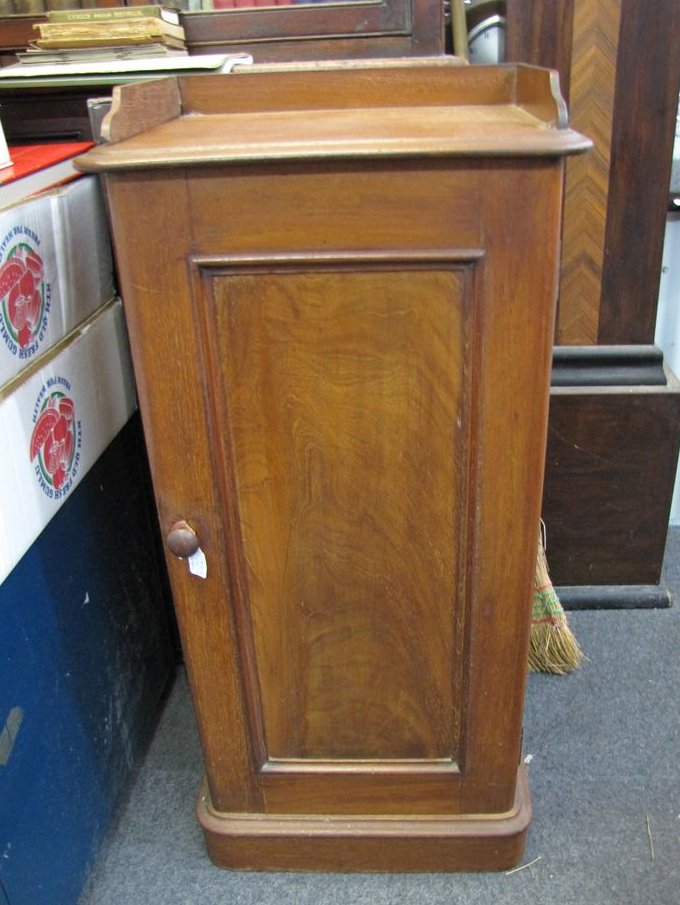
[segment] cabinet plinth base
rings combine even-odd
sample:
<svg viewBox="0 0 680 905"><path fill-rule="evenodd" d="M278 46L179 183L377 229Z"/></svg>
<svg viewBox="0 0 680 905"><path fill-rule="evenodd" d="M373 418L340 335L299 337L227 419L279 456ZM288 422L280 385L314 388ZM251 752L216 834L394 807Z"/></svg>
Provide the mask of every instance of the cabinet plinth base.
<svg viewBox="0 0 680 905"><path fill-rule="evenodd" d="M515 866L522 857L531 814L529 789L524 768L519 768L515 803L510 811L498 814L409 817L349 817L342 815L253 815L220 813L212 808L206 782L202 784L198 799L197 812L210 858L217 866L234 870L361 871L427 872L501 870Z"/></svg>

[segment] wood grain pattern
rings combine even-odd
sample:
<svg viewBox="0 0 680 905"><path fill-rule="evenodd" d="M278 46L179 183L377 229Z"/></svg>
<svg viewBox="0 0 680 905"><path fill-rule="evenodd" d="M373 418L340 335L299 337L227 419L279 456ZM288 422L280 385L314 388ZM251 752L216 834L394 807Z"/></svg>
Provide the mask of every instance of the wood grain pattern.
<svg viewBox="0 0 680 905"><path fill-rule="evenodd" d="M113 146L102 145L77 162L83 169L96 171L150 166L169 167L203 163L251 163L263 161L413 157L487 156L556 156L588 150L590 141L567 127L564 107L552 74L529 67L423 65L419 67L378 68L369 64L344 68L314 69L315 80L303 71L250 72L246 67L223 82L224 76L178 77L183 115ZM121 92L115 118L121 118L120 132L126 133L128 116L134 121L138 115L134 93ZM299 114L306 109L304 132L299 129Z"/></svg>
<svg viewBox="0 0 680 905"><path fill-rule="evenodd" d="M442 3L433 0L379 0L358 8L352 4L337 4L321 7L309 4L296 8L286 7L263 9L233 9L225 13L207 12L199 16L186 16L183 21L188 45L192 53L245 51L253 53L258 62L417 56L444 54L444 15Z"/></svg>
<svg viewBox="0 0 680 905"><path fill-rule="evenodd" d="M220 814L213 809L205 782L199 793L197 812L212 860L220 866L240 870L259 869L263 861L276 870L428 872L502 870L513 866L521 859L532 811L526 772L522 766L518 771L515 798L510 808L500 816L469 815L455 820L447 819L407 817L397 821L384 819L291 817Z"/></svg>
<svg viewBox="0 0 680 905"><path fill-rule="evenodd" d="M576 0L574 12L573 57L571 71L570 101L573 125L594 139L594 148L588 155L567 162L558 329L557 336L559 344L597 343L610 173L611 140L614 109L614 93L621 0L605 0L595 3L590 0Z"/></svg>
<svg viewBox="0 0 680 905"><path fill-rule="evenodd" d="M652 10L646 0L624 0L615 87L615 117L612 137L610 178L598 339L599 343L652 343L654 339L673 145L680 87L680 55L675 51L680 44L680 5L674 0L657 0Z"/></svg>
<svg viewBox="0 0 680 905"><path fill-rule="evenodd" d="M125 116L119 115L121 96L118 87L113 90L111 109L102 122L102 138L108 142L115 143L129 138L159 124L176 118L181 112L180 96L177 80L172 78L156 79L134 85L134 101L126 107Z"/></svg>
<svg viewBox="0 0 680 905"><path fill-rule="evenodd" d="M192 576L183 560L168 559L204 747L209 793L199 807L210 854L223 866L285 868L304 866L322 869L454 869L506 866L521 854L530 809L518 769L532 589L544 460L564 154L574 148L566 129L551 129L559 154L510 154L499 136L491 156L426 153L431 108L423 85L418 117L409 112L403 148L304 160L207 160L200 142L187 166L156 169L158 128L149 131L146 165L126 171L126 141L109 149L107 183L163 534L183 519L195 530L208 564L207 579ZM349 131L362 134L367 116L338 100ZM296 114L300 148L323 120ZM372 78L389 98L390 70L373 70ZM508 139L521 97L505 104ZM525 87L530 104L542 106L533 75ZM176 136L187 150L186 116L178 118ZM371 117L391 116L386 106L372 105ZM540 133L546 126L523 111Z"/></svg>
<svg viewBox="0 0 680 905"><path fill-rule="evenodd" d="M453 605L460 597L459 541L466 490L464 367L463 319L471 298L465 271L373 270L365 263L363 273L323 270L215 275L207 334L214 338L212 386L223 388L217 416L232 444L224 454L234 471L247 582L269 758L456 758L455 713L460 704L460 678L455 656ZM411 538L408 551L396 557L405 537Z"/></svg>
<svg viewBox="0 0 680 905"><path fill-rule="evenodd" d="M680 58L675 51L680 41L680 5L674 0L661 0L652 4L645 0L531 0L507 0L508 59L558 67L564 94L568 99L574 125L596 139L596 156L591 161L571 160L569 167L578 177L573 200L571 182L566 190L565 235L573 236L573 252L565 246L565 266L570 258L570 280L574 285L560 296L559 342L623 344L653 342L673 140L680 83ZM570 84L577 76L582 84L576 94ZM576 222L571 227L572 209L576 211ZM581 116L591 116L593 125Z"/></svg>
<svg viewBox="0 0 680 905"><path fill-rule="evenodd" d="M203 549L227 549L210 461L211 442L200 403L201 391L195 381L195 362L200 359L188 298L186 259L191 250L191 217L186 183L181 179L146 173L143 193L136 177L123 174L107 184L121 291L126 301L126 316L138 393L163 538L174 523L189 514ZM167 555L169 575L198 722L213 800L219 808L242 810L262 807L260 789L254 780L255 766L248 725L243 680L230 665L230 653L238 643L232 614L223 607L223 589L230 584L228 559L212 556L203 594L196 596L195 582L183 561ZM200 678L204 674L219 675L222 694L218 698ZM141 201L132 226L126 214ZM169 234L159 229L158 210L164 210L162 221ZM160 404L157 393L162 386L164 401ZM183 388L191 386L188 397L183 397ZM168 235L172 237L172 252L167 245Z"/></svg>
<svg viewBox="0 0 680 905"><path fill-rule="evenodd" d="M197 117L187 117L182 127L183 143L176 141L176 123L160 124L143 140L132 137L118 155L119 165L141 166L151 158L159 166L182 166L192 159L210 163L217 160L244 162L263 160L312 160L330 157L354 159L364 156L412 156L415 152L431 156L468 155L479 156L497 153L501 141L505 143L503 155L559 156L569 141L573 152L587 149L590 144L572 130L536 129L544 124L519 105L510 111L490 105L471 112L463 108L454 112L444 107L430 107L427 127L423 128L422 120L399 106L385 109L378 120L372 110L308 111L306 117L308 127L303 138L296 127L297 113L272 111L262 115L246 114L216 115L206 122ZM109 156L102 145L100 161Z"/></svg>
<svg viewBox="0 0 680 905"><path fill-rule="evenodd" d="M651 342L654 334L672 143L680 84L680 5L673 0L650 4L647 0L621 0L614 81L607 94L614 92L604 232L598 230L602 268L598 306L590 310L587 331L580 330L580 311L570 312L562 302L560 322L574 314L579 341L622 344ZM664 552L671 489L665 477L676 465L673 430L661 441L652 422L658 417L666 426L670 423L660 402L641 388L630 388L616 414L628 428L621 435L614 427L610 446L602 435L603 425L612 421L612 401L593 392L570 401L568 411L556 403L551 410L551 445L557 444L553 431L567 439L559 454L548 459L545 493L551 519L558 521L559 539L551 545L563 583L589 583L596 572L599 581L616 585L658 580ZM568 97L572 50L566 52L565 35L571 40L572 24L559 25L560 8L575 6L575 0L507 0L509 59L559 67L563 91ZM589 480L586 466L579 461L578 446L597 437L606 449L606 467L594 469ZM647 463L639 497L621 476L635 472ZM595 272L583 289L597 295ZM578 98L571 98L572 117L578 117ZM592 0L593 14L607 6ZM587 249L593 235L578 240ZM651 488L648 481L654 474L660 478ZM579 53L589 55L593 51L587 44Z"/></svg>
<svg viewBox="0 0 680 905"><path fill-rule="evenodd" d="M260 62L341 59L406 57L444 54L444 6L437 0L379 0L369 4L301 5L303 7L239 8L187 16L182 19L190 53L249 52ZM5 56L6 63L15 62L11 55L26 48L34 38L33 24L46 21L44 15L3 16L0 20L0 54Z"/></svg>
<svg viewBox="0 0 680 905"><path fill-rule="evenodd" d="M673 378L667 387L649 387L556 389L552 391L543 512L549 535L551 575L556 583L568 585L628 585L659 584L680 439L680 388Z"/></svg>
<svg viewBox="0 0 680 905"><path fill-rule="evenodd" d="M506 61L523 62L558 70L562 94L565 100L569 104L570 77L571 67L574 5L575 0L513 0L506 0Z"/></svg>
<svg viewBox="0 0 680 905"><path fill-rule="evenodd" d="M255 113L276 111L346 109L416 106L426 102L428 106L457 106L467 103L481 106L507 104L511 99L516 100L517 70L513 67L468 67L451 57L391 61L367 60L359 64L350 61L239 67L234 70L227 86L222 76L180 79L183 112L216 115L231 113ZM389 89L385 88L380 75L387 70L390 74ZM456 69L455 81L451 77L451 69ZM247 86L247 94L242 93L241 86Z"/></svg>

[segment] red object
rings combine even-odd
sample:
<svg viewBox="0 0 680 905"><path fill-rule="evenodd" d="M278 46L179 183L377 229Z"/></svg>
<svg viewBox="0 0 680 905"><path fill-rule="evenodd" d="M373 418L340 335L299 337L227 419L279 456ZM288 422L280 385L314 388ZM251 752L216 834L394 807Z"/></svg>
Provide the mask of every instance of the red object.
<svg viewBox="0 0 680 905"><path fill-rule="evenodd" d="M73 158L93 147L94 142L64 142L56 144L19 145L8 148L12 164L0 169L0 209L48 188L76 177L78 173L73 165Z"/></svg>
<svg viewBox="0 0 680 905"><path fill-rule="evenodd" d="M51 144L16 145L9 148L12 165L0 171L0 184L4 184L76 156L90 149L94 143L90 141L86 142L63 142Z"/></svg>

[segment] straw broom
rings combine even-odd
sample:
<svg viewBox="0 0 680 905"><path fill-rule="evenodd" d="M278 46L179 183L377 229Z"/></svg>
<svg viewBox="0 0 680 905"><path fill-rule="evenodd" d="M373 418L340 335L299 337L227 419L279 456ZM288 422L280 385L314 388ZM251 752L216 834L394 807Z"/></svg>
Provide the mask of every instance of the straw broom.
<svg viewBox="0 0 680 905"><path fill-rule="evenodd" d="M583 659L583 655L577 640L568 625L566 616L552 583L549 574L543 540L539 537L533 601L528 664L530 671L565 675L580 665Z"/></svg>

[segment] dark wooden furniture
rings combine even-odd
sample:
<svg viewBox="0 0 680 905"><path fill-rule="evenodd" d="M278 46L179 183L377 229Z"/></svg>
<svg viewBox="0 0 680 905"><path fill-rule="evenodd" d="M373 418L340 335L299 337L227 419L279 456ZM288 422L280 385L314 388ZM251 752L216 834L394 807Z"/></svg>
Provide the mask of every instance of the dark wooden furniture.
<svg viewBox="0 0 680 905"><path fill-rule="evenodd" d="M423 56L443 54L444 50L444 21L443 4L438 0L379 0L370 3L304 4L268 8L244 9L185 15L183 20L190 52L195 53L239 50L251 53L258 62L275 61Z"/></svg>
<svg viewBox="0 0 680 905"><path fill-rule="evenodd" d="M569 106L572 123L594 139L594 152L570 162L567 169L563 254L557 339L560 344L624 344L653 342L670 178L671 157L680 83L680 56L674 51L680 43L680 8L675 0L658 0L652 6L645 0L507 0L507 59L557 68Z"/></svg>
<svg viewBox="0 0 680 905"><path fill-rule="evenodd" d="M80 160L83 168L104 174L162 530L205 757L206 777L198 811L212 859L237 868L399 870L502 869L520 858L531 809L520 757L523 695L542 482L564 154L582 151L590 143L566 127L565 112L549 72L519 67L474 69L441 63L248 72L226 77L198 77L120 88L106 130L111 141Z"/></svg>
<svg viewBox="0 0 680 905"><path fill-rule="evenodd" d="M181 17L190 53L205 53L246 51L253 54L257 62L278 61L439 55L444 52L444 9L440 0L378 0L371 2L315 3L265 7L253 7L185 14ZM8 62L16 51L24 49L35 36L33 24L46 20L44 16L18 15L0 18L0 57Z"/></svg>
<svg viewBox="0 0 680 905"><path fill-rule="evenodd" d="M109 95L112 89L107 86L70 86L66 88L50 88L16 87L9 89L0 84L0 113L6 138L9 144L29 144L42 142L71 141L86 141L93 139L87 104L88 98Z"/></svg>
<svg viewBox="0 0 680 905"><path fill-rule="evenodd" d="M590 598L629 601L635 594L648 603L660 579L680 434L680 395L676 381L651 386L636 382L636 344L653 344L680 75L680 5L674 0L527 0L507 0L507 58L557 68L574 126L594 138L593 153L569 161L567 169L557 343L580 348L619 346L619 375L626 373L617 390L605 360L593 365L600 377L568 394L563 387L552 396L544 507L553 577L560 585L590 585ZM655 597L668 601L662 591Z"/></svg>
<svg viewBox="0 0 680 905"><path fill-rule="evenodd" d="M543 513L549 532L549 555L552 580L559 585L565 606L575 597L570 586L591 586L587 593L594 605L608 601L610 605L631 605L637 597L645 605L668 606L668 594L657 586L660 579L680 441L679 406L680 389L674 375L667 373L666 383L622 385L622 380L608 387L600 383L590 385L554 387L551 396ZM635 375L630 356L626 356L623 371Z"/></svg>
<svg viewBox="0 0 680 905"><path fill-rule="evenodd" d="M284 6L238 8L212 12L185 14L183 20L190 54L249 52L257 62L396 57L418 57L443 55L445 47L443 4L438 0L378 0L373 2L314 3ZM103 80L101 85L77 85L33 88L29 85L7 88L0 84L0 105L5 136L11 143L29 143L34 141L85 140L92 138L87 111L87 98L111 94L112 87ZM35 38L34 24L44 20L44 16L17 15L0 18L0 60L3 66L15 61L14 54Z"/></svg>
<svg viewBox="0 0 680 905"><path fill-rule="evenodd" d="M308 4L243 8L183 15L189 53L250 52L257 62L366 58L438 56L444 53L444 14L441 0L379 0L370 3ZM30 143L35 141L86 140L92 138L87 109L87 98L111 94L112 86L102 79L102 85L90 84L34 88L27 84L8 88L0 83L0 105L5 135L10 143ZM0 60L3 66L15 62L14 54L35 38L34 23L44 20L44 16L17 15L0 18Z"/></svg>
<svg viewBox="0 0 680 905"><path fill-rule="evenodd" d="M673 51L680 40L680 7L675 0L597 0L507 0L507 58L557 68L576 126L596 140L594 153L570 161L566 192L564 267L561 280L557 340L560 344L651 343L653 339L672 134L677 104L680 57ZM572 437L560 417L561 455L549 457L546 479L546 511L551 550L561 549L560 583L581 583L583 575L599 575L598 582L613 586L628 585L630 546L619 539L634 537L635 561L645 560L644 572L659 579L670 503L665 475L672 469L680 424L680 396L659 401L640 387L640 406L651 406L643 419L636 418L642 408L621 407L626 444L617 446L599 418L595 387L580 401L591 413L580 415ZM313 22L330 23L325 5L297 9L239 10L190 17L195 50L252 48L257 60L430 53L441 52L441 10L415 0L413 5L381 7L370 20L370 30L347 34L346 29L313 32ZM85 101L92 89L66 91L3 92L0 99L6 132L11 141L90 137ZM653 518L655 545L640 541L640 520L635 515L635 494L616 499L614 494L644 478L633 465L646 459L652 475L664 475L646 498L646 518ZM578 452L580 432L585 430L606 452L611 471L589 487ZM15 17L0 21L0 45L8 52L27 43L31 21ZM659 414L670 442L644 451L649 435L645 423ZM583 515L588 500L606 498L608 503L585 531ZM397 37L386 22L410 22L411 31ZM571 493L575 473L580 473L581 494ZM365 5L348 5L351 12L364 14ZM286 34L284 27L304 28ZM208 21L218 30L208 34ZM216 44L205 43L213 34Z"/></svg>

